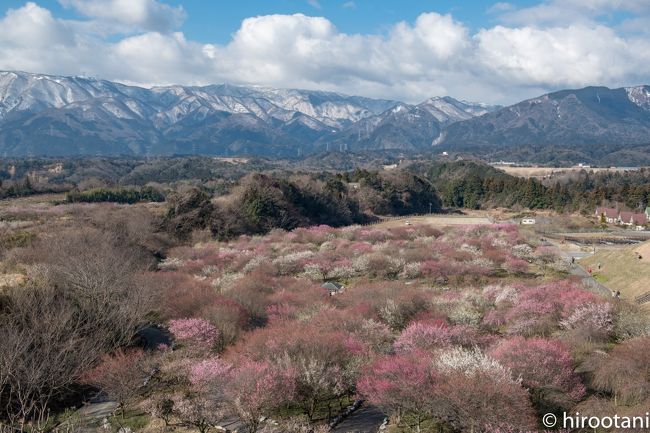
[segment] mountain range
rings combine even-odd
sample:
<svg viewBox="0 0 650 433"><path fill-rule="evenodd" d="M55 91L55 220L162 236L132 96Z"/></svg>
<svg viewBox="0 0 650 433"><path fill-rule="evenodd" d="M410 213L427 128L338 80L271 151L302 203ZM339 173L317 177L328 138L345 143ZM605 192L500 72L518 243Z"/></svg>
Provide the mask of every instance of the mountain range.
<svg viewBox="0 0 650 433"><path fill-rule="evenodd" d="M226 85L138 87L84 77L66 77L20 72L0 72L0 156L141 155L200 154L228 156L253 155L272 157L298 157L330 150L355 151L389 151L407 154L449 151L473 153L494 158L555 161L559 159L588 161L646 160L650 146L650 86L615 89L596 87L560 91L505 107L459 101L450 97L435 97L418 104L345 95L329 92Z"/></svg>

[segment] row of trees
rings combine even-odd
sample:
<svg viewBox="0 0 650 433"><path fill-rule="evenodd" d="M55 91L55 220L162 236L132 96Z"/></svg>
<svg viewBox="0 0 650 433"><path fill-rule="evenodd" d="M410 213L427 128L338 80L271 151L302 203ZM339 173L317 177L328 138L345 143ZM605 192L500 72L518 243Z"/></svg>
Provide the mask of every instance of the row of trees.
<svg viewBox="0 0 650 433"><path fill-rule="evenodd" d="M643 210L650 201L650 170L642 170L626 173L575 174L571 181L558 181L548 186L535 179L514 177L485 164L471 161L443 163L421 163L410 165L404 170L378 172L359 169L338 174L296 175L287 178L257 173L246 176L231 188L231 192L214 203L207 194L192 191L172 197L165 225L172 231L184 235L197 228L210 228L217 238L226 239L237 235L266 233L275 227L290 230L296 227L319 224L326 224L335 227L368 221L377 215L405 215L440 211L441 207L466 208L517 207L535 209L555 209L559 211L591 210L596 206L608 202L621 203L632 209Z"/></svg>
<svg viewBox="0 0 650 433"><path fill-rule="evenodd" d="M591 173L583 171L544 182L531 178L525 179L509 175L488 165L473 161L458 161L439 163L415 163L407 169L417 173L424 173L440 193L444 206L470 208L511 207L516 205L532 209L554 209L560 211L593 210L597 206L607 202L623 204L629 208L641 211L650 203L650 169L642 169L625 172L611 172Z"/></svg>
<svg viewBox="0 0 650 433"><path fill-rule="evenodd" d="M112 189L102 188L92 189L85 191L74 190L66 193L66 201L69 203L89 203L110 202L124 204L132 204L140 202L164 202L165 198L164 194L158 190L149 186L137 189L131 188L116 188Z"/></svg>
<svg viewBox="0 0 650 433"><path fill-rule="evenodd" d="M354 196L361 209L379 215L429 212L429 202L433 211L441 202L431 195L431 183L439 194L443 205L448 207L481 208L518 206L534 209L555 209L561 211L590 210L606 202L619 203L631 209L643 210L650 202L650 170L645 169L623 172L608 172L592 173L585 171L552 178L541 182L535 179L525 179L509 175L486 164L474 161L439 162L434 161L405 162L406 170L416 176L409 176L399 169L392 173L357 169L333 176L322 171L322 165L308 168L309 178L332 183L327 179L335 177L344 182L359 184L360 188ZM162 158L131 160L117 158L93 158L63 161L60 171L51 171L54 160L12 160L0 164L0 198L22 196L45 192L69 191L74 185L85 186L145 185L152 182L175 186L180 182L199 184L218 194L227 194L243 178L253 172L275 171L277 179L296 177L296 173L304 169L285 161L242 160L235 163L202 157ZM85 193L70 191L71 199L85 201L113 201L130 203L138 199L131 190L106 189ZM42 174L45 181L32 185L28 177L30 173ZM147 194L142 200L160 200L159 194ZM298 181L300 190L307 187ZM341 187L332 184L334 192ZM286 186L277 186L286 191Z"/></svg>

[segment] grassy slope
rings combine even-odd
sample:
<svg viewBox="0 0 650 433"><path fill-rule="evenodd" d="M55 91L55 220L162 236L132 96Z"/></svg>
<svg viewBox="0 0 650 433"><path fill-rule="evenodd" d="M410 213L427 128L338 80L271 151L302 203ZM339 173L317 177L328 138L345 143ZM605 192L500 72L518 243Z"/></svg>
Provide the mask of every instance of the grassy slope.
<svg viewBox="0 0 650 433"><path fill-rule="evenodd" d="M597 252L594 256L580 260L580 262L586 269L590 267L594 270L594 275L597 280L614 290L620 290L622 298L631 300L635 297L650 291L650 241L643 244L621 248L609 249L603 249ZM643 260L638 260L636 252L642 253ZM602 266L601 271L596 270L599 262ZM645 304L648 309L650 309L650 304Z"/></svg>

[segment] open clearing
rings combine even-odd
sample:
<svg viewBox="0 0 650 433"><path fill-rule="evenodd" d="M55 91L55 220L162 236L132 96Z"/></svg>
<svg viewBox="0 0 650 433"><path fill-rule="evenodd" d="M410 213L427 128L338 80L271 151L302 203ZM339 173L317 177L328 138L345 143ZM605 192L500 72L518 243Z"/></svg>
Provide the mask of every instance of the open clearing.
<svg viewBox="0 0 650 433"><path fill-rule="evenodd" d="M65 200L65 193L56 193L54 194L41 194L24 197L4 199L0 201L0 208L13 207L23 206L28 205L37 205L50 206L52 202Z"/></svg>
<svg viewBox="0 0 650 433"><path fill-rule="evenodd" d="M636 297L650 291L650 251L650 241L643 244L618 248L609 248L598 251L592 256L579 261L587 269L591 268L596 279L612 289L620 291L622 298L632 300ZM644 259L639 260L637 256L638 251ZM601 269L597 270L600 262ZM645 304L649 309L650 304Z"/></svg>
<svg viewBox="0 0 650 433"><path fill-rule="evenodd" d="M425 215L427 216L403 217L391 219L387 219L377 224L383 227L395 227L407 225L407 222L413 224L425 224L444 227L444 226L461 225L488 225L493 223L488 217L471 216L451 215L447 216L443 215Z"/></svg>
<svg viewBox="0 0 650 433"><path fill-rule="evenodd" d="M601 168L568 167L563 168L553 167L525 167L501 165L493 165L494 167L514 176L529 178L543 178L549 176L564 174L574 172L579 172L583 170L596 173L601 172L620 172L638 170L638 168L619 167Z"/></svg>

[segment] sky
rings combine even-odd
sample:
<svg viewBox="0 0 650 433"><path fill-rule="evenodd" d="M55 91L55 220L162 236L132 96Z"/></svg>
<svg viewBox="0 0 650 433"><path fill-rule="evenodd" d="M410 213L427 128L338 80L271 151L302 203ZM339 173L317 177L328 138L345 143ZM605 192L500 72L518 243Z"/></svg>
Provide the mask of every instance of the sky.
<svg viewBox="0 0 650 433"><path fill-rule="evenodd" d="M0 5L0 70L18 70L50 74L90 76L142 86L178 84L201 85L220 83L323 90L418 103L430 97L447 95L460 99L504 105L559 89L599 85L614 87L650 84L650 0L469 0L463 1L441 0L209 0L1 0Z"/></svg>

